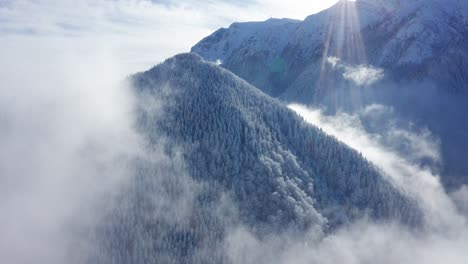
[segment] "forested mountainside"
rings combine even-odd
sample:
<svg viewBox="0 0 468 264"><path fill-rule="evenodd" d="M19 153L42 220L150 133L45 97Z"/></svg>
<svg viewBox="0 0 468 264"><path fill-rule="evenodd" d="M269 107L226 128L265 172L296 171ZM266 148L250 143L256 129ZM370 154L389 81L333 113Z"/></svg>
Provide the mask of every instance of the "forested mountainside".
<svg viewBox="0 0 468 264"><path fill-rule="evenodd" d="M148 150L164 146L165 154L170 157L164 165L143 160L135 161L136 178L118 197L95 233L95 241L101 241L90 263L222 263L227 261L222 243L231 229L242 225L260 238L290 232L299 235L310 229L318 237L361 217L368 217L376 221L395 221L414 226L423 222L422 213L414 200L394 187L389 178L368 162L357 152L305 122L291 110L228 71L193 54L182 54L169 59L148 71L134 75L132 79L138 99L138 130L147 139Z"/></svg>
<svg viewBox="0 0 468 264"><path fill-rule="evenodd" d="M377 103L394 107L398 115L420 127L427 127L441 139L443 159L442 179L446 187L453 188L468 183L468 166L465 158L468 154L468 124L465 116L468 106L468 2L463 0L392 0L388 1L374 0L343 1L324 11L308 17L303 21L291 21L285 20L281 23L264 22L250 23L236 23L225 29L220 29L194 46L192 51L209 60L221 60L224 67L270 95L285 101L325 107L332 113L336 111L353 111L369 104Z"/></svg>

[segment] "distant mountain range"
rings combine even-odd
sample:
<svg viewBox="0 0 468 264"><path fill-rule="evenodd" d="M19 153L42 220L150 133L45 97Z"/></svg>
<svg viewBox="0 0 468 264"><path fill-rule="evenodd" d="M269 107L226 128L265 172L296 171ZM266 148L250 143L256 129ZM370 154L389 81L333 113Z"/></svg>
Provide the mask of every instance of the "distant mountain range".
<svg viewBox="0 0 468 264"><path fill-rule="evenodd" d="M468 43L468 2L463 0L417 0L413 1L397 0L364 0L350 1L342 0L329 9L308 17L303 21L283 19L271 19L264 22L234 23L228 28L220 29L194 46L192 51L211 61L219 61L223 67L231 71L266 93L287 103L292 102L324 107L331 113L338 111L353 111L371 103L379 103L395 107L397 114L421 127L427 127L441 138L444 163L443 172L445 185L450 188L468 183L468 136L468 124L465 114L468 109Z"/></svg>

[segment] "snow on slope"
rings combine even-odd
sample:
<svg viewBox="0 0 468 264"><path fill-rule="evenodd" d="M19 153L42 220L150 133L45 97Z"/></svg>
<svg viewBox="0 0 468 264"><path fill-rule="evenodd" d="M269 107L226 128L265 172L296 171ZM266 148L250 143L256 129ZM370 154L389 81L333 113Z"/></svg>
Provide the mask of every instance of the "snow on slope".
<svg viewBox="0 0 468 264"><path fill-rule="evenodd" d="M395 188L388 178L355 151L310 125L289 109L229 72L192 54L182 54L174 57L148 71L132 76L139 102L138 128L146 138L150 149L162 145L169 156L179 157L187 165L169 164L165 170L143 161L138 161L135 181L122 196L97 232L97 241L103 241L93 261L102 263L106 260L112 263L146 263L154 261L168 263L226 263L222 242L229 229L241 225L260 237L290 232L301 234L306 230L312 230L317 237L337 227L365 216L378 221L398 221L411 225L423 222L420 210L413 200ZM188 177L179 176L184 166ZM159 202L165 196L172 202ZM156 103L162 103L155 111Z"/></svg>
<svg viewBox="0 0 468 264"><path fill-rule="evenodd" d="M234 23L228 28L221 28L214 33L203 40L198 47L198 48L202 54L205 50L205 59L213 61L219 60L223 61L229 57L239 46L253 38L258 34L266 31L271 33L275 30L281 30L281 32L274 32L278 36L283 37L283 43L284 41L284 37L283 33L287 33L289 28L293 28L295 24L299 23L301 21L289 19L269 19L268 21L262 22ZM268 42L271 45L281 45L281 41Z"/></svg>

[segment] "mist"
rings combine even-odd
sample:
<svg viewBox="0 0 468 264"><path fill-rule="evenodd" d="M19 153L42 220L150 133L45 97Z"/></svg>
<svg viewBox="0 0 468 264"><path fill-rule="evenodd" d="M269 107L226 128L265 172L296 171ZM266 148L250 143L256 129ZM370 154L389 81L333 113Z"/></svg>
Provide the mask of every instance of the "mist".
<svg viewBox="0 0 468 264"><path fill-rule="evenodd" d="M132 127L132 96L124 81L126 77L105 48L89 43L63 39L20 38L3 38L0 47L0 114L1 125L0 130L0 208L2 216L0 220L0 249L1 263L61 263L70 262L70 249L77 244L75 231L95 221L94 211L104 195L116 190L129 176L127 164L129 158L139 154L139 139ZM29 48L33 40L34 49Z"/></svg>

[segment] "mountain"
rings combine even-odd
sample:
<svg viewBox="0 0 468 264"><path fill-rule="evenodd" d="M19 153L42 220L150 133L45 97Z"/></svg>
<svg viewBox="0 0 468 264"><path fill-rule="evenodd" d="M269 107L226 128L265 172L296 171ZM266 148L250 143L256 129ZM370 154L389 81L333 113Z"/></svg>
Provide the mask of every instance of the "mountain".
<svg viewBox="0 0 468 264"><path fill-rule="evenodd" d="M444 163L443 180L447 188L468 184L468 165L464 159L468 154L468 123L464 114L468 109L468 24L468 2L461 0L366 0L348 1L342 0L329 9L308 17L303 21L288 21L281 24L257 21L255 29L246 24L237 23L226 29L220 29L194 46L191 50L208 60L221 60L224 67L270 95L285 101L326 107L331 114L337 111L352 111L373 103L389 105L395 108L399 116L422 127L427 127L441 138Z"/></svg>
<svg viewBox="0 0 468 264"><path fill-rule="evenodd" d="M456 0L441 1L437 0L393 1L364 0L352 1L342 0L334 6L322 12L308 17L303 21L290 21L286 20L281 23L271 23L271 20L254 23L235 23L227 29L220 29L194 46L192 51L209 60L221 60L225 67L273 96L291 98L291 93L295 94L306 93L300 89L312 89L308 87L302 87L303 82L310 80L316 91L320 87L318 71L323 70L323 56L336 57L349 64L368 64L384 68L391 79L404 80L418 80L426 78L448 86L444 88L452 91L465 92L468 74L462 70L467 66L468 47L466 40L468 36L468 5L466 1ZM309 96L304 102L314 100L314 96ZM306 74L314 74L315 78Z"/></svg>
<svg viewBox="0 0 468 264"><path fill-rule="evenodd" d="M94 241L102 241L91 263L226 263L224 243L229 231L241 225L259 237L291 233L299 235L310 229L318 237L361 217L368 217L376 221L397 221L413 226L423 222L422 214L414 200L394 187L390 179L355 151L311 125L280 103L228 71L193 54L180 54L147 71L134 75L132 80L137 98L137 127L146 140L148 149L163 148L169 161L163 166L158 162L142 159L135 162L135 177L131 184L121 193L96 232Z"/></svg>

